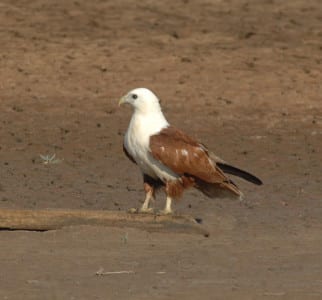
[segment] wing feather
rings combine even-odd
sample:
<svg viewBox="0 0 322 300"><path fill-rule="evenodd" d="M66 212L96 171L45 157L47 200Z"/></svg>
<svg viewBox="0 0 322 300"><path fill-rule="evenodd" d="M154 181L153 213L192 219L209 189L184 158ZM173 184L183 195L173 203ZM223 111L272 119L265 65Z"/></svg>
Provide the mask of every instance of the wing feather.
<svg viewBox="0 0 322 300"><path fill-rule="evenodd" d="M169 126L157 134L150 136L150 148L152 156L166 166L176 173L182 175L190 175L209 183L225 183L230 181L209 157L207 148L180 130L172 126Z"/></svg>
<svg viewBox="0 0 322 300"><path fill-rule="evenodd" d="M125 146L123 142L123 151L128 158L130 160L134 163L137 164L133 157L130 155Z"/></svg>

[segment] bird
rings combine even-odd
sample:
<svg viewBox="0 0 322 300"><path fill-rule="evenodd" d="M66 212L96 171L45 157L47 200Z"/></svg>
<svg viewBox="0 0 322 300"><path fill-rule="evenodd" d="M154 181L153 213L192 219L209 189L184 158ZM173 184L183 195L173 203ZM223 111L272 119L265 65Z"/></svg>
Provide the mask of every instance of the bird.
<svg viewBox="0 0 322 300"><path fill-rule="evenodd" d="M157 189L164 188L166 196L165 208L159 212L162 214L173 214L172 201L181 198L184 190L194 187L210 198L223 197L230 197L243 199L243 193L227 174L237 176L257 185L261 185L262 181L253 175L227 163L212 152L203 144L169 123L163 114L158 97L150 90L146 88L135 88L119 99L119 105L128 104L134 109L127 131L124 136L123 145L123 151L128 158L139 167L143 176L143 186L145 193L145 198L140 209L136 210L141 213L150 213L154 211L149 202L154 200Z"/></svg>

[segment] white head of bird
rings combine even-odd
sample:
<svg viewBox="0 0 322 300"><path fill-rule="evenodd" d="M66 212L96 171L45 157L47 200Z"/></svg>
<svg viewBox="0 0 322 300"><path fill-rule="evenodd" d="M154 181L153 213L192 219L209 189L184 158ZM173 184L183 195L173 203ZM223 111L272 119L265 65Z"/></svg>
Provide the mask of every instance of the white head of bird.
<svg viewBox="0 0 322 300"><path fill-rule="evenodd" d="M137 88L133 90L132 90L120 99L119 104L120 105L125 104L129 104L133 107L135 112L146 113L159 112L161 111L160 102L156 95L151 91L149 89L143 88Z"/></svg>

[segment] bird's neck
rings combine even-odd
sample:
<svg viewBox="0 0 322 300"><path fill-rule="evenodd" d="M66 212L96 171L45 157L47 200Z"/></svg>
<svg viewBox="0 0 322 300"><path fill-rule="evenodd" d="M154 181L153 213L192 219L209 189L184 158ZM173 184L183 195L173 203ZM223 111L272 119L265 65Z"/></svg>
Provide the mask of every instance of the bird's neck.
<svg viewBox="0 0 322 300"><path fill-rule="evenodd" d="M149 112L150 113L146 113L138 110L139 111L135 111L133 115L131 120L129 129L132 130L136 132L136 134L150 136L159 132L164 128L168 127L169 125L161 110Z"/></svg>

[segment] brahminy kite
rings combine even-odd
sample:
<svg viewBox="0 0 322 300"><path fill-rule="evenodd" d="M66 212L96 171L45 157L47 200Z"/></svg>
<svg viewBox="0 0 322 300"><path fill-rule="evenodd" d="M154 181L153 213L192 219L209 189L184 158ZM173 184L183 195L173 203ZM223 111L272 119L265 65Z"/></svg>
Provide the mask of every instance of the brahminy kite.
<svg viewBox="0 0 322 300"><path fill-rule="evenodd" d="M127 103L133 107L134 111L128 128L124 138L123 149L127 157L133 162L139 166L143 175L144 187L146 195L144 202L139 212L150 212L154 210L149 207L150 200L154 198L156 190L161 187L165 187L166 199L166 204L163 213L168 214L172 213L171 204L173 199L178 199L182 194L184 190L190 187L194 187L210 198L221 196L233 196L242 199L243 195L237 186L225 173L238 176L257 185L262 185L261 180L249 173L232 166L228 164L208 150L206 146L186 134L182 131L169 124L161 110L160 102L156 95L148 89L144 88L138 88L131 91L120 99L119 105Z"/></svg>

